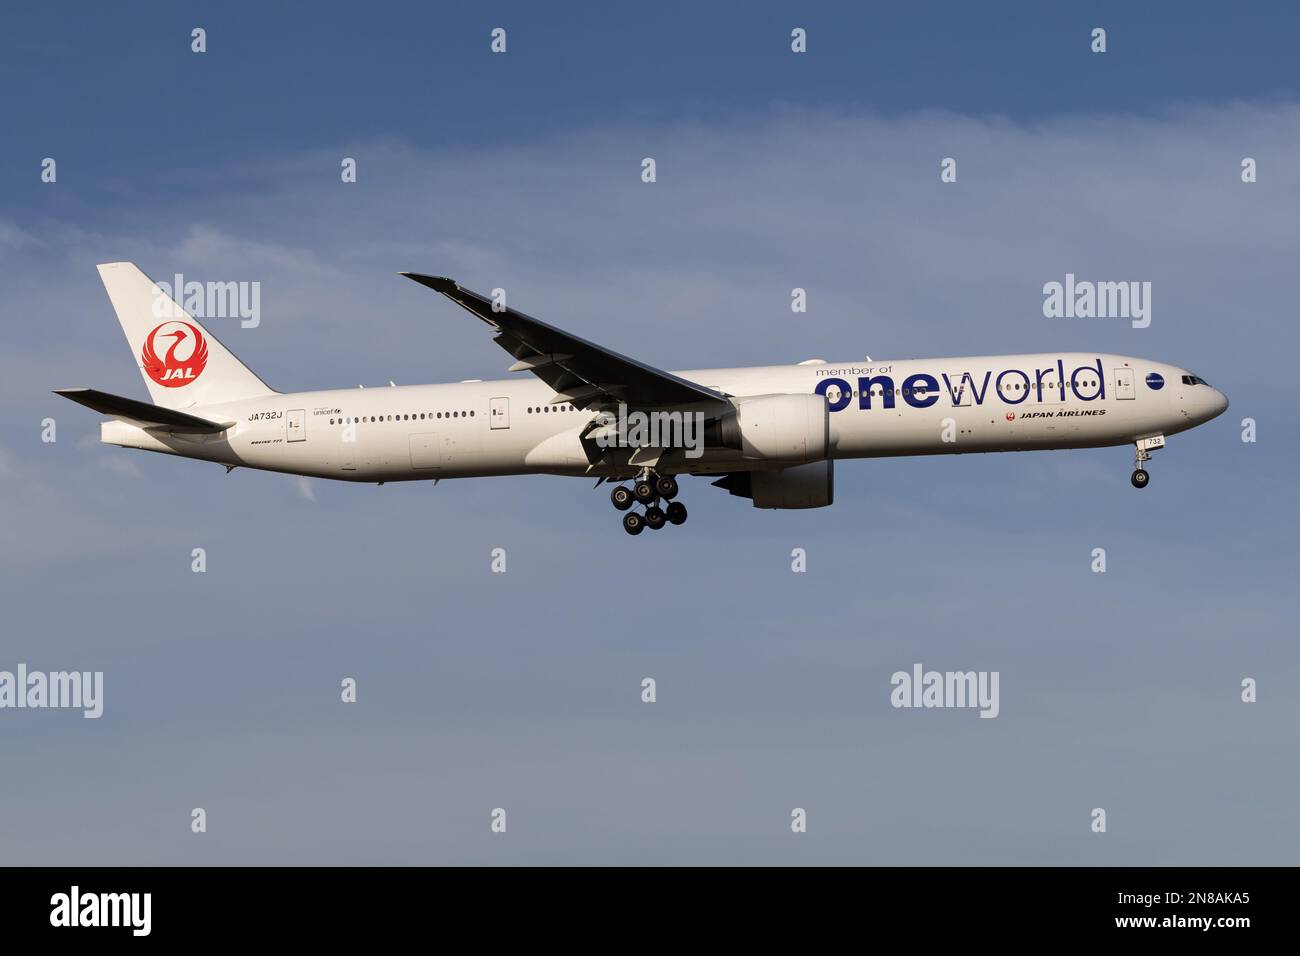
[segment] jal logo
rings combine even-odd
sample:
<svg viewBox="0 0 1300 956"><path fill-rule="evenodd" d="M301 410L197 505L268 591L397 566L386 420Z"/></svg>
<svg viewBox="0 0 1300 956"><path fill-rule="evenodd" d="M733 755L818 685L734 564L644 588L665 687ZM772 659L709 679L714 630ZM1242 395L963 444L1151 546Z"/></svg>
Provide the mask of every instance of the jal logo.
<svg viewBox="0 0 1300 956"><path fill-rule="evenodd" d="M1164 384L1164 379L1158 372L1151 372L1146 377L1145 381L1148 387L1153 390L1160 390Z"/></svg>
<svg viewBox="0 0 1300 956"><path fill-rule="evenodd" d="M1006 413L1005 417L1006 421L1010 422L1014 421L1016 417L1016 413Z"/></svg>
<svg viewBox="0 0 1300 956"><path fill-rule="evenodd" d="M141 355L142 366L147 375L155 382L165 387L181 387L197 379L205 367L208 355L208 348L203 335L194 325L180 321L170 321L156 326L146 337Z"/></svg>

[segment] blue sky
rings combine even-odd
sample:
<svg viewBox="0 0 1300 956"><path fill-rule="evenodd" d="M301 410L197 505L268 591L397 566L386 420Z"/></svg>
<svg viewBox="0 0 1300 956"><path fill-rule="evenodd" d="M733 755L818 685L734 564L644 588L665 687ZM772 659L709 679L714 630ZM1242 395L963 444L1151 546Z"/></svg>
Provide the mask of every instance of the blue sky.
<svg viewBox="0 0 1300 956"><path fill-rule="evenodd" d="M1295 863L1295 640L1292 374L1300 109L1287 5L817 5L731 4L614 9L599 5L255 7L28 8L7 12L0 59L7 134L0 156L0 523L1 666L105 671L105 716L0 711L0 859L60 863ZM553 477L364 487L248 473L99 446L97 417L48 393L75 384L145 397L93 263L132 258L154 276L262 282L262 325L217 332L256 371L281 390L499 377L505 363L478 323L394 272L453 274L475 289L503 285L526 311L661 367L1084 349L1148 356L1189 367L1231 396L1230 412L1156 453L1150 489L1130 489L1131 449L845 463L834 508L812 513L760 513L694 479L683 483L689 525L628 540L601 491ZM917 661L934 668L1001 671L1001 716L892 710L888 675ZM1044 319L1041 288L1066 274L1153 282L1153 326ZM809 29L809 54L788 53L791 27ZM486 52L491 27L509 30L506 56ZM791 287L809 289L808 315L789 313ZM358 184L339 183L340 157L358 158ZM1088 31L1106 27L1110 52L1088 53ZM941 157L958 158L958 183L938 183ZM338 702L341 677L358 679L358 704ZM208 54L188 51L192 26L208 28ZM809 833L788 832L793 806L809 810ZM488 812L506 807L510 832L491 835ZM1245 676L1260 680L1259 704L1238 701ZM1240 183L1241 157L1259 160L1259 183ZM507 548L508 574L488 573L492 548ZM1094 806L1108 808L1109 833L1088 831ZM194 806L209 811L209 833L188 832ZM207 548L209 572L190 573L191 548ZM58 159L58 183L38 181L43 157ZM1108 573L1089 572L1092 548L1108 549ZM639 702L644 676L659 682L658 704ZM659 182L638 181L645 155L657 158ZM809 552L808 574L790 573L792 548ZM40 443L43 418L57 419L58 442ZM1239 440L1245 416L1258 420L1258 442Z"/></svg>

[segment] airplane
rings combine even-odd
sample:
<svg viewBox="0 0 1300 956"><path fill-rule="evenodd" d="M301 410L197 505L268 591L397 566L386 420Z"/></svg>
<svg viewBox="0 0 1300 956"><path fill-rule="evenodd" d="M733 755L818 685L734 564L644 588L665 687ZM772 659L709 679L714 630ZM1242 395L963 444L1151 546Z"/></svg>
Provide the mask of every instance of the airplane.
<svg viewBox="0 0 1300 956"><path fill-rule="evenodd" d="M112 418L100 425L103 443L272 472L367 483L533 474L583 477L614 485L609 496L629 535L686 522L678 476L714 477L713 484L764 509L804 509L833 504L835 461L875 457L1135 446L1134 488L1145 488L1150 478L1144 465L1169 437L1214 419L1229 407L1226 396L1184 368L1127 356L1081 352L887 361L807 362L771 366L666 372L561 330L438 276L400 272L479 317L512 360L509 371L528 375L510 380L283 393L275 392L132 262L116 262L97 267L153 403L86 388L58 389L55 393Z"/></svg>

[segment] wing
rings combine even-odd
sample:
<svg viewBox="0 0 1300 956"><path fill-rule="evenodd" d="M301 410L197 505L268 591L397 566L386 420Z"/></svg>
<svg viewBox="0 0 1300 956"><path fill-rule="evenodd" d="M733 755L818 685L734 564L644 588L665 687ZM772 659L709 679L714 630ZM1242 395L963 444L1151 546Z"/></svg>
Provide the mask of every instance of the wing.
<svg viewBox="0 0 1300 956"><path fill-rule="evenodd" d="M441 293L497 330L493 340L516 359L509 371L530 371L557 392L551 404L567 402L582 408L615 406L620 400L631 406L658 406L727 401L721 393L637 361L583 339L510 308L495 310L491 300L459 286L453 279L403 272L404 276Z"/></svg>

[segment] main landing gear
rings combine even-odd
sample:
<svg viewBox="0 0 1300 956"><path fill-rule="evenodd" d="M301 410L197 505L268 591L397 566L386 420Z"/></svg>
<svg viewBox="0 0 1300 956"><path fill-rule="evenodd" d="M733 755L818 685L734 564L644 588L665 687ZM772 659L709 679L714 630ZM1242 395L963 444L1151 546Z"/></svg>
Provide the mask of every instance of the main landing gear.
<svg viewBox="0 0 1300 956"><path fill-rule="evenodd" d="M661 529L667 524L682 525L689 515L683 503L673 500L679 492L678 482L673 476L659 475L646 468L630 489L627 485L618 485L611 491L610 500L617 510L627 512L622 519L624 530L630 535L638 535L647 527L653 530ZM644 512L630 510L634 504L644 505ZM666 503L666 507L660 507L660 500Z"/></svg>
<svg viewBox="0 0 1300 956"><path fill-rule="evenodd" d="M1161 435L1135 441L1135 468L1131 476L1131 484L1138 489L1144 489L1149 484L1149 475L1142 465L1151 459L1151 450L1164 447L1165 437Z"/></svg>

